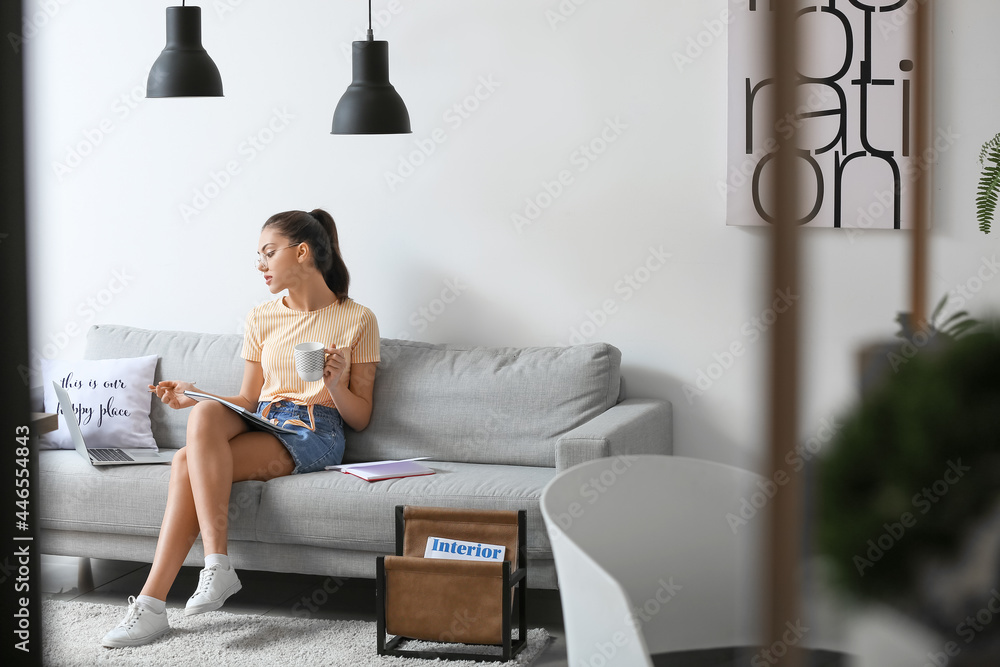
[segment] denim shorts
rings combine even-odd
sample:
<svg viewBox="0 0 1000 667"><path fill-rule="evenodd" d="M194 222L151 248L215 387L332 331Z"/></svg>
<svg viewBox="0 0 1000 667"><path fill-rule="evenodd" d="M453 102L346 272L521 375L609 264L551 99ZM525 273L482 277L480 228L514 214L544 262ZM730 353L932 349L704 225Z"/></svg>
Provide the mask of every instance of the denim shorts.
<svg viewBox="0 0 1000 667"><path fill-rule="evenodd" d="M288 401L275 401L270 403L259 402L256 414L295 432L291 434L275 434L289 452L296 466L291 474L300 474L323 470L325 466L340 464L344 454L345 444L343 420L339 412L335 409L320 405L305 406Z"/></svg>

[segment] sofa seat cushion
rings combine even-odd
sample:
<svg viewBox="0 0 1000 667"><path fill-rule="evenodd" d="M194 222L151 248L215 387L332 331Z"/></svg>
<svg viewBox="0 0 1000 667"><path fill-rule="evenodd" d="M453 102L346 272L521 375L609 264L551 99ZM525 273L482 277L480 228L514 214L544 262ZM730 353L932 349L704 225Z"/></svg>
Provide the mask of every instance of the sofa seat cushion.
<svg viewBox="0 0 1000 667"><path fill-rule="evenodd" d="M395 505L415 505L497 510L527 509L528 554L533 557L551 558L551 550L539 507L539 499L543 489L556 473L554 468L472 464L424 461L437 472L432 475L392 479L369 483L352 475L336 472L320 472L279 478L268 481L262 495L258 518L257 540L267 542L395 553Z"/></svg>
<svg viewBox="0 0 1000 667"><path fill-rule="evenodd" d="M74 450L51 450L39 452L40 500L40 524L43 529L107 533L142 536L157 536L164 515L171 466L162 464L93 467ZM254 540L257 511L264 482L244 481L233 485L229 515L229 535L232 540ZM172 457L176 452L168 449L163 455Z"/></svg>

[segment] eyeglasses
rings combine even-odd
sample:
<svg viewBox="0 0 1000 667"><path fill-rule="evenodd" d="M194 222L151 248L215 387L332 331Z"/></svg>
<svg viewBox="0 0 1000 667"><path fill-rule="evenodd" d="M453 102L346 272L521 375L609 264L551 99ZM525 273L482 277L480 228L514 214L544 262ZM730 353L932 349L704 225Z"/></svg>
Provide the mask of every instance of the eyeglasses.
<svg viewBox="0 0 1000 667"><path fill-rule="evenodd" d="M298 243L291 244L282 248L278 248L267 251L262 255L262 254L258 252L254 263L254 268L257 270L268 270L268 260L274 256L279 250L296 246L301 245L302 241Z"/></svg>

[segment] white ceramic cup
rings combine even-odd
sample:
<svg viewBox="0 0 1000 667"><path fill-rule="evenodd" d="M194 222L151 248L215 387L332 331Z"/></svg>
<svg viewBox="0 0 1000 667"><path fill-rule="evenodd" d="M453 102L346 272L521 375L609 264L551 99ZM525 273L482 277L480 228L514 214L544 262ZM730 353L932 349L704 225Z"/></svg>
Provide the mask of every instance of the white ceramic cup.
<svg viewBox="0 0 1000 667"><path fill-rule="evenodd" d="M307 342L294 345L294 357L296 370L301 379L307 382L314 382L322 379L325 362L325 344L318 342Z"/></svg>

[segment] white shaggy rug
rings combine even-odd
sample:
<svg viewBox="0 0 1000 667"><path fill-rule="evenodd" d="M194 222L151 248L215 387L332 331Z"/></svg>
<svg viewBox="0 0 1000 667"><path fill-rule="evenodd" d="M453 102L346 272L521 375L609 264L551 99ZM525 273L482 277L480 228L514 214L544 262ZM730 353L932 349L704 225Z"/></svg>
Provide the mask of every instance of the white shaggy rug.
<svg viewBox="0 0 1000 667"><path fill-rule="evenodd" d="M376 624L372 622L243 615L219 611L186 617L181 608L167 608L171 631L155 642L139 647L108 649L99 645L103 635L123 618L125 606L45 599L43 603L43 664L52 667L71 667L97 665L134 665L153 666L172 665L226 667L274 666L297 667L308 665L418 667L434 664L433 660L379 656L376 651ZM544 629L529 629L526 648L511 662L491 664L528 665L548 646L550 637ZM482 667L486 662L462 661L445 661L449 667ZM402 648L426 649L430 644L410 642ZM449 645L449 650L484 648Z"/></svg>

